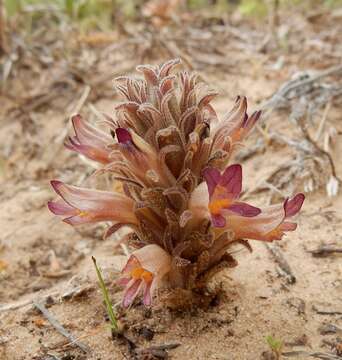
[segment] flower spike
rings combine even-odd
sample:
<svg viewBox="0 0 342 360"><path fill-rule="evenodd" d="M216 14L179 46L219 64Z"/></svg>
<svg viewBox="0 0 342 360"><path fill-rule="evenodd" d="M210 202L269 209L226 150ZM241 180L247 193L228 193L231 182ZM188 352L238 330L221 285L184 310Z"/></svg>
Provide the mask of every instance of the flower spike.
<svg viewBox="0 0 342 360"><path fill-rule="evenodd" d="M300 193L282 203L263 208L255 207L240 200L242 188L242 166L229 163L234 151L240 147L242 141L249 134L261 115L261 111L248 112L247 97L238 96L230 111L220 119L211 103L217 94L209 89L196 74L186 71L174 74L174 68L181 62L176 58L158 66L148 65L137 66L140 78L122 76L116 79L116 88L123 101L114 107L114 118L107 116L105 122L109 128L107 133L84 121L80 115L75 115L72 119L75 135L68 138L65 146L101 164L94 174L106 176L106 180L116 182L108 185L107 191L75 187L55 180L50 183L60 199L48 203L49 210L71 225L99 222L110 222L104 237L120 232L119 243L127 242L132 252L118 282L124 287L122 304L125 308L131 306L137 296L142 296L143 304L150 306L156 289L164 285L169 288L168 294L178 302L180 296L172 297L172 290L177 289L176 295L183 294L201 297L200 304L211 302L202 299L209 294L205 290L205 283L219 268L237 266L232 250L232 245L239 244L250 250L249 240L272 241L281 239L285 233L296 229L297 225L293 219L303 205L304 195Z"/></svg>

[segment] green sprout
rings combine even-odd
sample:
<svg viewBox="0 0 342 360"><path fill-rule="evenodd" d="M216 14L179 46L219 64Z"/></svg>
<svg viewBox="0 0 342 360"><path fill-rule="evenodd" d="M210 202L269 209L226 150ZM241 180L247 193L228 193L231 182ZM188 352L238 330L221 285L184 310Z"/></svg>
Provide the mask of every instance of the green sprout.
<svg viewBox="0 0 342 360"><path fill-rule="evenodd" d="M92 255L92 258L96 271L100 287L101 288L108 315L111 323L111 329L113 334L117 334L120 332L117 318L113 310L113 307L111 301L109 297L108 291L103 279L100 268L97 265L96 260Z"/></svg>
<svg viewBox="0 0 342 360"><path fill-rule="evenodd" d="M282 350L283 344L282 340L274 338L274 337L270 335L266 337L266 340L269 346L276 357L277 360L280 360L281 356L281 352Z"/></svg>

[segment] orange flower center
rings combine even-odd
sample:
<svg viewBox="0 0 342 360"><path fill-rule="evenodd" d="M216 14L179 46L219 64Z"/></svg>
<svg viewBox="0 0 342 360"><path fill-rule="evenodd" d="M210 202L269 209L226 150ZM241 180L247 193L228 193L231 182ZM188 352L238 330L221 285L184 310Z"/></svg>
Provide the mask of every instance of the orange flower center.
<svg viewBox="0 0 342 360"><path fill-rule="evenodd" d="M228 199L217 199L219 200L215 200L209 203L209 209L210 213L214 215L218 215L220 212L222 208L228 208L231 203L232 202Z"/></svg>
<svg viewBox="0 0 342 360"><path fill-rule="evenodd" d="M78 216L83 217L85 217L89 215L89 213L88 212L79 210Z"/></svg>
<svg viewBox="0 0 342 360"><path fill-rule="evenodd" d="M133 269L130 274L132 278L136 279L140 279L145 281L147 283L151 282L153 278L153 274L149 271L148 271L141 267L136 267L138 268Z"/></svg>

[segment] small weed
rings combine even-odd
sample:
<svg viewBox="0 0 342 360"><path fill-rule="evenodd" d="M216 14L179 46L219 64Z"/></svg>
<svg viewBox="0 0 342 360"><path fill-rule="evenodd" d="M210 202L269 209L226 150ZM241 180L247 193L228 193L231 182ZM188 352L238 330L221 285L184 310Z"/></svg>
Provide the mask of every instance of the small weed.
<svg viewBox="0 0 342 360"><path fill-rule="evenodd" d="M266 337L266 341L276 358L278 360L282 359L281 358L281 355L283 344L282 340L274 338L274 337L270 335Z"/></svg>
<svg viewBox="0 0 342 360"><path fill-rule="evenodd" d="M120 332L119 329L119 324L116 315L115 315L111 301L109 297L108 291L104 282L101 272L100 268L97 265L96 260L93 256L92 258L96 271L100 287L101 288L108 315L111 323L111 329L113 334L117 334Z"/></svg>

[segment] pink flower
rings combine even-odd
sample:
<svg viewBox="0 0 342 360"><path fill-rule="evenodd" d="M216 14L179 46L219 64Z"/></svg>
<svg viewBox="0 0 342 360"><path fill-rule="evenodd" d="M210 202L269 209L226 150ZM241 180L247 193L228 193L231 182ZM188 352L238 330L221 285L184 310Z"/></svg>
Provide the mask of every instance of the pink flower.
<svg viewBox="0 0 342 360"><path fill-rule="evenodd" d="M210 217L214 226L216 227L215 231L217 238L222 233L228 230L233 231L234 235L232 240L247 239L266 241L280 240L286 231L295 231L297 224L288 220L299 212L305 199L304 194L300 193L290 199L286 199L282 204L273 205L261 210L245 203L238 202L237 199L241 191L241 179L242 175L240 165L232 165L226 169L222 175L215 169L205 169L203 174L206 181L201 183L194 191L191 196L189 203L189 209L182 214L181 221L189 224L188 226L196 227L200 223L202 219Z"/></svg>
<svg viewBox="0 0 342 360"><path fill-rule="evenodd" d="M152 245L147 245L133 252L122 271L122 277L118 282L120 285L125 286L122 305L127 308L132 303L139 293L143 293L143 304L150 307L154 290L159 286L164 276L170 271L171 265L171 257L167 252L157 245L151 244Z"/></svg>
<svg viewBox="0 0 342 360"><path fill-rule="evenodd" d="M232 214L229 218L227 227L235 232L235 239L241 239L245 238L250 239L266 241L280 240L286 231L295 231L297 224L288 220L297 214L300 210L305 199L304 194L299 193L291 199L286 199L283 204L279 204L267 207L257 216L250 218L245 218L236 214Z"/></svg>
<svg viewBox="0 0 342 360"><path fill-rule="evenodd" d="M69 149L77 152L85 156L90 159L98 162L102 164L106 164L110 163L110 155L111 151L108 147L109 144L113 143L112 137L108 134L98 129L82 119L81 115L76 115L72 117L72 121L74 129L76 136L70 137L68 139L65 143L65 146Z"/></svg>
<svg viewBox="0 0 342 360"><path fill-rule="evenodd" d="M243 202L238 201L242 188L242 167L238 164L229 166L221 175L219 170L215 168L205 168L203 172L203 176L207 184L209 195L209 201L208 208L211 215L212 222L215 227L224 227L226 224L226 217L230 215L238 214L243 217L253 217L258 215L261 211L260 209Z"/></svg>
<svg viewBox="0 0 342 360"><path fill-rule="evenodd" d="M65 216L63 221L69 224L74 225L90 223L102 221L112 221L116 223L131 224L136 224L137 220L133 212L134 201L124 195L119 193L81 188L65 184L61 181L53 180L51 184L55 191L62 199L55 201L50 201L48 204L50 211L57 215Z"/></svg>

